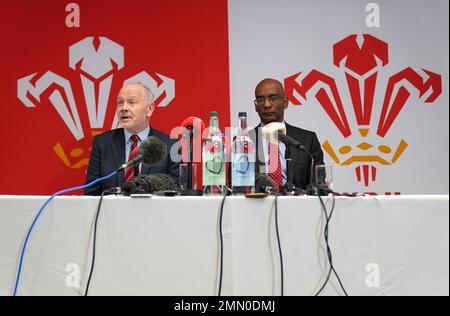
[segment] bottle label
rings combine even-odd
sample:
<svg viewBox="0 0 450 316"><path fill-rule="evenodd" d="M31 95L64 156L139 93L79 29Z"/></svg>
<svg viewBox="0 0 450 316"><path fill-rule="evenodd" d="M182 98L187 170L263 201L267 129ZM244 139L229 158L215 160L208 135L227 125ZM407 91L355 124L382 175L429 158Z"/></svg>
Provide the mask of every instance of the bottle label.
<svg viewBox="0 0 450 316"><path fill-rule="evenodd" d="M225 157L223 154L205 153L203 159L203 185L226 185L226 174L225 161Z"/></svg>
<svg viewBox="0 0 450 316"><path fill-rule="evenodd" d="M255 186L255 160L253 155L246 154L242 154L234 153L232 156L232 183L233 187L240 186Z"/></svg>

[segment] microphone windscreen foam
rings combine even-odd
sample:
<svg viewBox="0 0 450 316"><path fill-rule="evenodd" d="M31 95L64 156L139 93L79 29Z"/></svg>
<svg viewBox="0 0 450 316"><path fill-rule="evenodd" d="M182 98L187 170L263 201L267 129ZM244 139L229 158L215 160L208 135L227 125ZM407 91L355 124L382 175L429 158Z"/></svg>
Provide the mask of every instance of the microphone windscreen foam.
<svg viewBox="0 0 450 316"><path fill-rule="evenodd" d="M163 161L165 157L167 152L167 148L166 144L159 139L153 136L150 136L143 141L139 147L139 153L142 157L142 162L149 165L154 165L158 164Z"/></svg>
<svg viewBox="0 0 450 316"><path fill-rule="evenodd" d="M270 176L263 174L257 173L255 177L255 192L258 193L263 193L267 192L262 188L265 187L270 187L274 189L275 190L276 189L276 185L272 178Z"/></svg>
<svg viewBox="0 0 450 316"><path fill-rule="evenodd" d="M133 182L124 182L120 187L122 193L126 195L134 194L136 191L136 184Z"/></svg>
<svg viewBox="0 0 450 316"><path fill-rule="evenodd" d="M169 175L165 174L153 174L151 175L146 175L145 179L148 185L148 190L151 194L152 193L156 191L173 191L177 190L177 186L175 182Z"/></svg>
<svg viewBox="0 0 450 316"><path fill-rule="evenodd" d="M146 180L146 176L142 175L140 175L134 179L133 182L136 186L136 192L144 192L146 193L150 191L148 183Z"/></svg>
<svg viewBox="0 0 450 316"><path fill-rule="evenodd" d="M276 144L280 144L280 140L276 137L276 133L286 134L286 128L284 124L282 123L277 122L273 122L266 125L262 128L262 134L265 138L269 140L270 143Z"/></svg>

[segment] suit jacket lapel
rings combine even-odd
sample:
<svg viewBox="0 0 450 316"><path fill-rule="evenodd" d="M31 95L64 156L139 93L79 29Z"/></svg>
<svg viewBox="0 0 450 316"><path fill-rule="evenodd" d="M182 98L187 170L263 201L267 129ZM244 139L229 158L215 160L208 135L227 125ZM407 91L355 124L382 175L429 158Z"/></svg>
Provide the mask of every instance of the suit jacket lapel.
<svg viewBox="0 0 450 316"><path fill-rule="evenodd" d="M146 164L142 164L141 167L141 172L140 174L144 175L148 175L151 169L151 166ZM148 136L149 137L153 135L153 132L151 128L150 129Z"/></svg>
<svg viewBox="0 0 450 316"><path fill-rule="evenodd" d="M294 168L293 164L298 158L298 150L294 148L290 148L290 150L291 158L290 163L287 164L287 169L288 183L293 183L294 179L294 172L295 168ZM295 135L294 130L292 126L286 123L286 134L292 138L296 138Z"/></svg>
<svg viewBox="0 0 450 316"><path fill-rule="evenodd" d="M260 128L259 124L256 128L251 131L250 135L249 135L251 139L256 147L256 162L255 169L256 173L264 173L265 171L265 158L264 153L263 142Z"/></svg>
<svg viewBox="0 0 450 316"><path fill-rule="evenodd" d="M114 164L117 168L125 163L125 138L123 129L118 129L116 133L113 134L112 150L114 162ZM124 179L124 171L117 173L118 185L119 186L123 183Z"/></svg>

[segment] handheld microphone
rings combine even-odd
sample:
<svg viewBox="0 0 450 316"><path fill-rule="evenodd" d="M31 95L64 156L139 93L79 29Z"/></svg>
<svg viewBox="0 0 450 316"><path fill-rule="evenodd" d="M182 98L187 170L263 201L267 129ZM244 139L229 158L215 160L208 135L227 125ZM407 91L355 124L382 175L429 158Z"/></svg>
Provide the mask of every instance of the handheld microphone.
<svg viewBox="0 0 450 316"><path fill-rule="evenodd" d="M158 164L163 161L165 157L167 152L167 148L166 144L159 139L153 136L150 136L143 141L140 145L136 157L132 160L127 163L122 165L117 171L119 172L125 169L130 166L135 166L142 162L142 163L150 165L154 165Z"/></svg>
<svg viewBox="0 0 450 316"><path fill-rule="evenodd" d="M137 192L137 186L135 182L133 181L129 182L125 182L119 187L115 187L108 189L105 193L117 194L121 194L127 196L128 196Z"/></svg>
<svg viewBox="0 0 450 316"><path fill-rule="evenodd" d="M296 186L287 182L285 184L280 187L279 192L283 195L293 195L295 196L307 194L307 191L304 190L296 187Z"/></svg>
<svg viewBox="0 0 450 316"><path fill-rule="evenodd" d="M263 198L267 197L268 194L276 194L276 185L271 177L264 174L257 173L255 176L255 193L248 193L244 195L248 198Z"/></svg>
<svg viewBox="0 0 450 316"><path fill-rule="evenodd" d="M148 175L144 178L147 185L146 189L148 193L153 193L157 191L175 191L177 190L177 186L175 182L169 175L165 174L151 174L153 175Z"/></svg>
<svg viewBox="0 0 450 316"><path fill-rule="evenodd" d="M107 193L122 194L128 196L132 194L145 194L149 193L170 191L172 192L177 190L177 186L174 180L169 176L165 174L153 174L151 175L140 175L135 178L129 182L125 182L119 187L112 188L107 191Z"/></svg>
<svg viewBox="0 0 450 316"><path fill-rule="evenodd" d="M108 189L105 193L119 194L127 196L129 196L133 194L143 194L147 193L148 189L148 186L144 176L140 175L131 181L127 182L123 182L120 186L121 187L115 187Z"/></svg>
<svg viewBox="0 0 450 316"><path fill-rule="evenodd" d="M271 194L272 193L276 193L276 185L272 178L271 177L264 174L260 174L258 172L255 176L255 192L258 193L267 193Z"/></svg>
<svg viewBox="0 0 450 316"><path fill-rule="evenodd" d="M134 194L138 191L137 186L135 182L124 182L119 188L119 193L126 195L129 195Z"/></svg>

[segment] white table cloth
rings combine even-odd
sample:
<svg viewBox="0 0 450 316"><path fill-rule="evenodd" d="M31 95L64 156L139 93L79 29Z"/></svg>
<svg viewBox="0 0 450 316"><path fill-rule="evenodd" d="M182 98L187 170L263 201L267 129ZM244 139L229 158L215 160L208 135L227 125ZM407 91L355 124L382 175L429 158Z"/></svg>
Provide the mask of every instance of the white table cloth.
<svg viewBox="0 0 450 316"><path fill-rule="evenodd" d="M98 227L96 264L90 290L90 295L217 295L219 273L219 221L220 197L167 197L136 198L108 196L104 199ZM449 295L449 196L378 196L380 197L336 198L335 212L330 227L330 242L335 266L349 295ZM93 226L98 197L59 197L50 203L37 224L30 240L24 262L18 295L83 295L90 267ZM280 295L280 272L279 257L274 227L274 197L259 200L240 197L230 197L226 200L223 225L224 239L224 254L223 295ZM317 197L280 197L279 202L279 224L284 263L285 295L311 295L316 293L327 272L323 238L324 216ZM0 295L11 295L24 236L35 215L47 197L17 196L0 196ZM333 276L323 295L342 295L337 280ZM326 197L326 205L331 207L331 198Z"/></svg>

